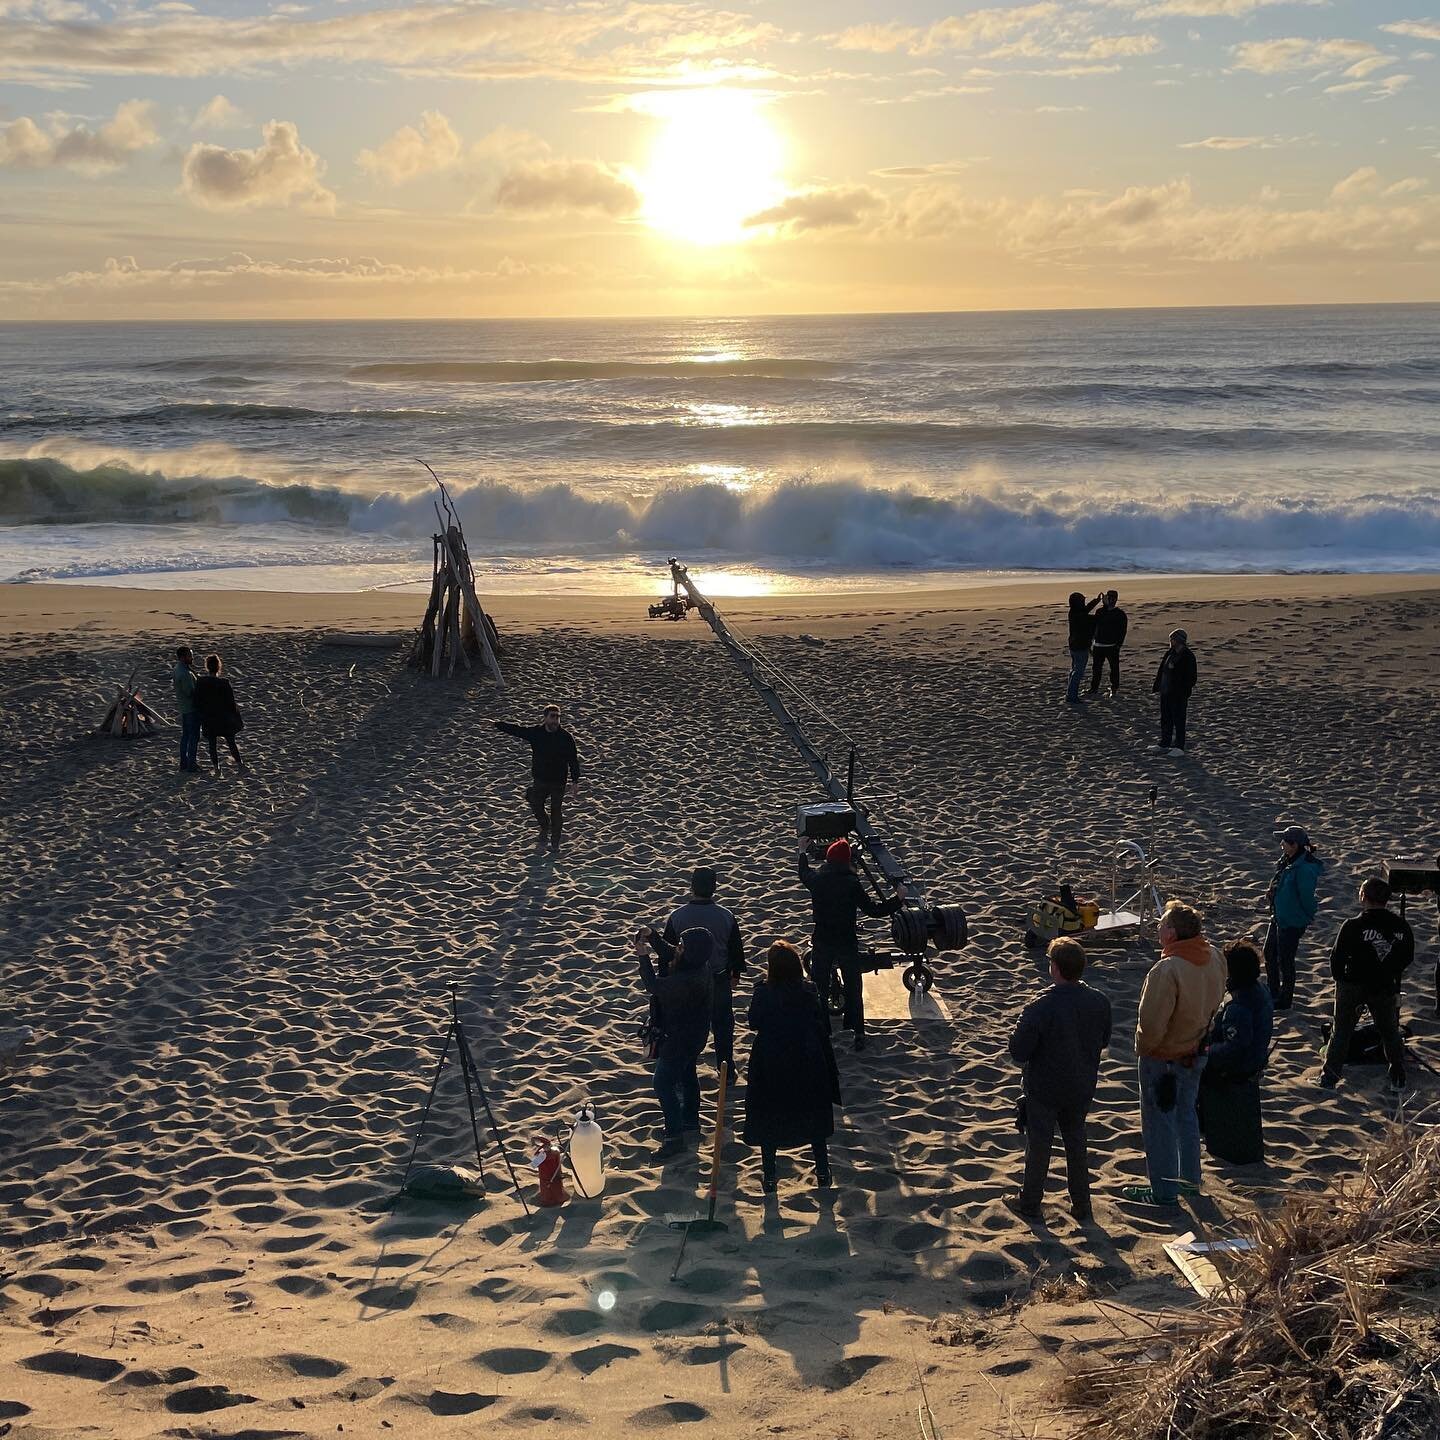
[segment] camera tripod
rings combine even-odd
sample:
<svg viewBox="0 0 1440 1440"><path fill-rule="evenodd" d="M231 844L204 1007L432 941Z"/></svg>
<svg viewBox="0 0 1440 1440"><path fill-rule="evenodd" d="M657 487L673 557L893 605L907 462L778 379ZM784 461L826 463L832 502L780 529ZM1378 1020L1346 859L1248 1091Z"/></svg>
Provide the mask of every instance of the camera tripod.
<svg viewBox="0 0 1440 1440"><path fill-rule="evenodd" d="M407 1164L395 1197L396 1202L403 1194L428 1125L431 1109L452 1043L456 1045L462 1071L476 1160L482 1181L485 1170L475 1104L477 1095L486 1115L494 1143L509 1175L515 1193L528 1217L531 1212L508 1156L502 1135L475 1062L459 1016L456 994L453 986L450 991L451 1015L437 1065Z"/></svg>

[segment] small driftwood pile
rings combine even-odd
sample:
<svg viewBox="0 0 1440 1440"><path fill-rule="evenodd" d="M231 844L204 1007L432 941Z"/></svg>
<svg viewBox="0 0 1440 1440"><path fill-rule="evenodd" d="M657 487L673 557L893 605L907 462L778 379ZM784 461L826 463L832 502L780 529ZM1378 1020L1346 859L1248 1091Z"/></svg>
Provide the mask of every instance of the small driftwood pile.
<svg viewBox="0 0 1440 1440"><path fill-rule="evenodd" d="M433 578L427 610L410 655L410 664L435 676L453 674L458 662L473 669L472 657L481 659L499 688L504 688L504 679L497 656L499 638L492 621L479 604L474 585L474 575L460 521L445 487L431 471L442 496L435 508L442 529L433 536Z"/></svg>
<svg viewBox="0 0 1440 1440"><path fill-rule="evenodd" d="M1421 1440L1440 1434L1440 1126L1399 1127L1367 1157L1359 1179L1336 1180L1321 1194L1293 1197L1271 1213L1257 1211L1237 1228L1249 1232L1255 1248L1231 1256L1225 1268L1227 1284L1203 1312L1103 1365L1071 1376L1065 1388L1067 1401L1092 1413L1081 1433L1104 1440Z"/></svg>
<svg viewBox="0 0 1440 1440"><path fill-rule="evenodd" d="M115 698L98 728L99 733L127 737L151 735L166 722L144 703L135 687L138 666L123 686L117 686Z"/></svg>

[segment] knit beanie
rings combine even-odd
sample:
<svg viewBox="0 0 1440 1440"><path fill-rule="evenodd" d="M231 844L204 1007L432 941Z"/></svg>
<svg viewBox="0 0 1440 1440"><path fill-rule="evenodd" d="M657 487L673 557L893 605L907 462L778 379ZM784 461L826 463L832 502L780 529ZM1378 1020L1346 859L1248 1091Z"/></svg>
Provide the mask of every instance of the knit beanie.
<svg viewBox="0 0 1440 1440"><path fill-rule="evenodd" d="M825 851L826 861L842 864L850 864L852 857L851 847L847 839L841 838L832 842Z"/></svg>

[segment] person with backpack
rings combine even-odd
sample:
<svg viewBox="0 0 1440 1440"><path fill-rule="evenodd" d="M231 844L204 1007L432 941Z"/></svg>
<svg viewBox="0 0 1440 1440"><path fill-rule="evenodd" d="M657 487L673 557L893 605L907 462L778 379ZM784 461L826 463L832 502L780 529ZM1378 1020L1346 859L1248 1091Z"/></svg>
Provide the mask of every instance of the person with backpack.
<svg viewBox="0 0 1440 1440"><path fill-rule="evenodd" d="M206 674L196 680L194 694L196 712L207 741L213 769L219 770L218 741L223 738L238 769L243 773L248 769L240 754L235 738L244 725L230 681L223 673L223 663L219 655L213 653L205 658Z"/></svg>
<svg viewBox="0 0 1440 1440"><path fill-rule="evenodd" d="M1338 1085L1349 1055L1356 1024L1361 1008L1368 1010L1379 1034L1388 1066L1388 1088L1393 1095L1406 1090L1405 1049L1399 1018L1399 1000L1404 972L1415 961L1414 933L1406 920L1389 909L1392 891L1387 881L1377 877L1366 880L1359 890L1361 913L1343 923L1329 957L1334 983L1333 1025L1318 1082L1329 1089Z"/></svg>
<svg viewBox="0 0 1440 1440"><path fill-rule="evenodd" d="M653 1085L662 1110L664 1134L655 1158L668 1159L686 1151L685 1132L699 1129L700 1090L696 1064L709 1036L711 1008L711 979L714 942L708 930L697 927L684 931L673 946L649 930L641 930L634 939L634 949L639 962L642 983L652 998L651 1029L655 1047ZM652 944L660 954L661 968L658 974L647 949Z"/></svg>
<svg viewBox="0 0 1440 1440"><path fill-rule="evenodd" d="M733 1000L734 988L746 968L740 927L732 911L716 902L717 875L711 866L698 866L693 872L689 899L669 915L663 933L664 942L673 946L687 929L698 927L709 931L715 944L712 960L712 1009L711 1024L717 1064L726 1066L728 1080L733 1083L736 1077L733 1055L735 1021Z"/></svg>
<svg viewBox="0 0 1440 1440"><path fill-rule="evenodd" d="M810 962L811 974L829 1025L830 1017L829 1001L835 969L840 969L844 992L844 1026L851 1030L857 1053L866 1047L862 974L856 916L861 912L873 917L891 916L902 907L906 895L904 884L896 883L893 896L881 901L873 900L853 867L851 846L846 838L835 839L825 851L825 863L816 871L809 862L809 841L801 838L798 850L799 879L810 893L813 919L813 932Z"/></svg>
<svg viewBox="0 0 1440 1440"><path fill-rule="evenodd" d="M1066 700L1070 705L1083 704L1079 691L1080 683L1089 659L1095 628L1095 620L1091 613L1103 598L1099 596L1087 601L1082 592L1072 592L1069 597L1068 610L1068 644L1070 668Z"/></svg>
<svg viewBox="0 0 1440 1440"><path fill-rule="evenodd" d="M1110 695L1119 695L1120 685L1120 654L1128 629L1128 617L1125 611L1118 607L1118 592L1112 588L1104 594L1102 607L1095 613L1092 647L1092 671L1089 695L1095 695L1099 691L1103 666L1108 663L1110 678Z"/></svg>
<svg viewBox="0 0 1440 1440"><path fill-rule="evenodd" d="M778 940L768 948L766 978L756 984L746 1018L753 1034L748 1065L742 1140L761 1149L763 1192L773 1196L778 1188L776 1151L808 1145L813 1161L816 1188L825 1189L832 1184L827 1142L834 1130L833 1106L840 1103L839 1077L830 1037L830 1028L815 987L805 981L799 952L793 944Z"/></svg>
<svg viewBox="0 0 1440 1440"><path fill-rule="evenodd" d="M1169 634L1169 647L1158 664L1151 691L1159 697L1160 743L1147 747L1149 752L1173 757L1184 756L1186 749L1186 727L1189 699L1197 684L1198 668L1193 651L1189 648L1187 631L1178 628Z"/></svg>
<svg viewBox="0 0 1440 1440"><path fill-rule="evenodd" d="M1296 982L1296 965L1300 943L1317 913L1317 881L1325 868L1303 826L1290 824L1272 833L1281 843L1281 856L1266 893L1266 903L1272 917L1264 945L1268 983L1275 1009L1282 1012L1292 1007Z"/></svg>

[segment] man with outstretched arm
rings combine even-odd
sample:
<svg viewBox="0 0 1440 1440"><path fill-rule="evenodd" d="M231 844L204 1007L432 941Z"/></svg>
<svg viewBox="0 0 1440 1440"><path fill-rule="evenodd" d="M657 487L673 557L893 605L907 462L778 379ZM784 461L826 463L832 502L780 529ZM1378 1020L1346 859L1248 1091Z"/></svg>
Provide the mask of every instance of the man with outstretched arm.
<svg viewBox="0 0 1440 1440"><path fill-rule="evenodd" d="M825 852L825 863L817 870L811 868L808 855L808 841L802 838L797 849L799 877L810 893L814 924L810 965L823 1010L829 1020L829 998L835 968L839 966L844 984L844 1026L852 1031L855 1051L865 1050L863 979L860 963L857 913L879 918L896 913L905 902L905 887L897 881L893 897L878 902L872 899L853 867L851 846L845 838L834 840Z"/></svg>
<svg viewBox="0 0 1440 1440"><path fill-rule="evenodd" d="M569 780L569 797L577 798L580 778L578 752L573 735L562 727L560 707L554 703L544 706L540 725L524 726L505 721L494 721L495 728L530 744L532 782L526 793L539 829L538 843L544 845L547 839L551 851L557 851L561 844L563 820L563 802L567 793L567 775Z"/></svg>

